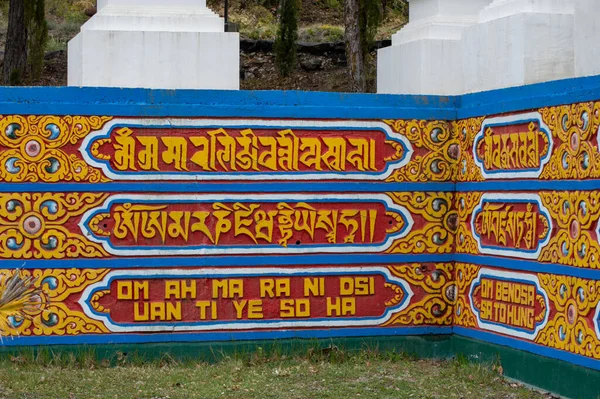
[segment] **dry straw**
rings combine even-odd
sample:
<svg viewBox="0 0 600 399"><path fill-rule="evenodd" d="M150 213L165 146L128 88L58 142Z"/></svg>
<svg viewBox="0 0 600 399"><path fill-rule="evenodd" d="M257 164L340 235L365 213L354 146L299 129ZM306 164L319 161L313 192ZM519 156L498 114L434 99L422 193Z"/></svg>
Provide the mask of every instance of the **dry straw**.
<svg viewBox="0 0 600 399"><path fill-rule="evenodd" d="M32 276L23 276L20 270L16 270L12 275L8 275L0 274L0 341L3 336L13 335L15 329L11 320L31 319L33 314L40 313L42 302L42 291L40 287L36 287L36 278Z"/></svg>

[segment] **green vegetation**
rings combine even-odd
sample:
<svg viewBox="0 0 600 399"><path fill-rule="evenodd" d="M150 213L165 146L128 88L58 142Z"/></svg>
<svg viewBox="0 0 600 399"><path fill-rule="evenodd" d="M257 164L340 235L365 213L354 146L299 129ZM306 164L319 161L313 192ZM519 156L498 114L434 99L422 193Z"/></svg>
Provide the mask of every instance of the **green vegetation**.
<svg viewBox="0 0 600 399"><path fill-rule="evenodd" d="M343 27L341 23L344 0L303 0L300 9L299 40L307 42L339 41L343 40ZM95 5L95 0L45 0L46 15L49 31L49 36L45 51L65 50L68 42L78 33L82 24L86 22L88 18L85 14L85 10ZM262 39L275 40L277 33L277 24L276 15L277 2L273 0L231 0L230 21L240 24L240 36L252 39ZM386 17L379 29L378 38L387 38L394 33L405 23L407 11L405 0L386 0ZM2 39L7 26L8 2L0 0L0 50L4 45ZM223 1L209 0L208 5L216 11L221 11Z"/></svg>
<svg viewBox="0 0 600 399"><path fill-rule="evenodd" d="M501 375L501 369L491 365L477 365L463 361L448 361L416 360L392 352L380 353L369 351L350 353L332 347L324 350L308 350L307 354L291 357L273 355L267 356L260 351L232 357L225 357L216 364L198 363L179 363L168 357L152 363L145 363L139 358L128 358L122 354L114 359L116 366L96 361L93 353L77 357L72 354L64 356L45 351L33 358L27 355L0 359L0 398L171 398L276 398L346 398L350 397L371 398L488 398L541 399L545 396L504 379Z"/></svg>
<svg viewBox="0 0 600 399"><path fill-rule="evenodd" d="M266 40L272 40L276 37L277 29L277 22L275 17L271 11L261 5L255 5L243 10L233 10L230 19L240 25L240 36L255 40L263 39Z"/></svg>
<svg viewBox="0 0 600 399"><path fill-rule="evenodd" d="M30 0L25 3L26 7L26 14L28 30L28 52L29 50L28 61L32 78L38 80L41 76L43 71L45 50L48 39L48 24L46 20L45 4L45 0Z"/></svg>
<svg viewBox="0 0 600 399"><path fill-rule="evenodd" d="M339 26L329 25L312 25L307 27L301 28L299 32L299 41L304 42L314 43L325 42L339 42L344 40L344 31L343 27Z"/></svg>
<svg viewBox="0 0 600 399"><path fill-rule="evenodd" d="M45 51L53 51L66 50L68 42L79 33L81 26L86 22L88 18L85 14L85 10L95 5L95 0L45 0L46 4L46 15L49 31L49 36Z"/></svg>
<svg viewBox="0 0 600 399"><path fill-rule="evenodd" d="M287 78L295 66L296 56L296 42L298 38L298 16L299 0L281 0L280 20L277 35L274 46L276 61L276 65L280 75Z"/></svg>
<svg viewBox="0 0 600 399"><path fill-rule="evenodd" d="M22 83L37 85L65 85L67 80L67 44L80 30L95 6L96 0L45 0L45 14L48 30L48 36L44 47L37 46L37 61L42 51L46 53L42 79L31 79L27 75ZM295 69L288 78L279 76L274 61L274 54L264 54L249 52L241 55L242 69L251 70L250 78L242 82L242 87L247 90L263 90L268 89L349 91L350 82L346 76L346 66L340 63L338 57L333 57L322 64L323 69L306 71L300 68ZM298 0L298 41L311 43L326 42L339 42L344 40L344 6L347 0ZM277 36L278 24L277 12L281 4L280 0L230 0L229 21L239 24L241 38L259 40L275 40ZM384 18L377 31L376 39L387 39L405 23L407 18L407 0L377 0L384 11ZM0 0L0 67L5 49L9 0ZM215 12L223 15L223 0L207 0L207 5ZM20 73L14 80L21 81ZM39 71L40 65L39 61L35 67ZM302 61L306 57L301 55Z"/></svg>

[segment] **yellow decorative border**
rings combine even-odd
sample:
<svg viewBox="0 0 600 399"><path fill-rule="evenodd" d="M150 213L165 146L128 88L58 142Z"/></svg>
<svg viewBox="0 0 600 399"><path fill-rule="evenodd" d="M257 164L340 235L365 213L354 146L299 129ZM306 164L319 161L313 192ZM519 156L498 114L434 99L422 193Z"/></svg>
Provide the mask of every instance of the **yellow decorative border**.
<svg viewBox="0 0 600 399"><path fill-rule="evenodd" d="M81 257L86 258L103 257L108 255L101 246L88 240L84 235L72 232L65 225L88 210L99 205L107 198L109 194L85 193L14 193L12 194L0 194L0 258L17 259L57 259Z"/></svg>
<svg viewBox="0 0 600 399"><path fill-rule="evenodd" d="M88 116L34 116L9 115L0 118L0 182L41 182L52 183L62 181L89 182L93 183L110 181L100 171L88 165L80 156L79 152L69 154L65 152L65 147L76 144L93 130L101 129L104 124L112 119L111 117Z"/></svg>
<svg viewBox="0 0 600 399"><path fill-rule="evenodd" d="M439 182L452 180L456 163L460 153L459 142L452 137L452 127L450 123L443 121L403 120L384 120L394 131L406 137L414 148L426 152L422 154L415 154L407 165L393 173L386 181L391 182L422 182L435 181Z"/></svg>
<svg viewBox="0 0 600 399"><path fill-rule="evenodd" d="M590 316L594 316L595 310L600 300L600 281L584 280L579 278L555 275L538 274L541 287L547 292L550 302L554 304L555 312L543 330L538 333L535 342L539 344L600 360L600 342L593 328L588 321Z"/></svg>
<svg viewBox="0 0 600 399"><path fill-rule="evenodd" d="M421 228L415 228L405 237L395 241L385 253L452 253L454 245L454 234L456 227L457 216L453 208L453 193L442 193L406 192L404 193L386 193L394 202L407 208L413 216L417 215L423 218L426 223Z"/></svg>
<svg viewBox="0 0 600 399"><path fill-rule="evenodd" d="M36 312L30 312L27 318L18 321L19 324L8 331L9 335L32 336L95 334L100 333L109 333L108 329L100 322L88 318L83 312L71 309L65 304L65 300L78 300L81 293L88 285L98 282L110 271L106 269L60 269L24 270L20 272L24 276L32 276L36 278L36 287L41 288L43 292L42 304ZM0 274L7 275L12 275L15 270L0 269Z"/></svg>
<svg viewBox="0 0 600 399"><path fill-rule="evenodd" d="M398 266L388 266L392 274L405 280L412 286L421 288L426 294L420 301L412 304L404 310L394 315L384 326L399 325L452 325L453 313L456 289L454 282L454 265L450 263L429 265L414 264ZM429 268L434 269L429 272Z"/></svg>

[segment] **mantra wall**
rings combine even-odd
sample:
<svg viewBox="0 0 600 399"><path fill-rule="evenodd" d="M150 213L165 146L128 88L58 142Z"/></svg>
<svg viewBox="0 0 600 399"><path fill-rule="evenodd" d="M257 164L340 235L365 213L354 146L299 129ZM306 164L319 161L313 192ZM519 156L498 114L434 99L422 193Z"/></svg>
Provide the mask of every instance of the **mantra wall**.
<svg viewBox="0 0 600 399"><path fill-rule="evenodd" d="M327 94L321 93L179 92L97 89L0 89L0 274L34 276L43 293L38 305L8 316L2 345L216 341L272 338L442 334L456 333L600 370L600 158L598 137L600 125L600 78L587 78L459 97L413 97Z"/></svg>

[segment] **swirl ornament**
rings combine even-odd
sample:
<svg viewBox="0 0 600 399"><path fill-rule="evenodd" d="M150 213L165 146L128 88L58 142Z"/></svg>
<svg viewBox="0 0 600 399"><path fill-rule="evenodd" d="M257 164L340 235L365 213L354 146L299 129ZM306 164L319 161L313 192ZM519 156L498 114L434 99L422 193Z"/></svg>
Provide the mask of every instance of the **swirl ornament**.
<svg viewBox="0 0 600 399"><path fill-rule="evenodd" d="M543 345L600 360L600 344L593 328L590 319L594 314L596 307L600 301L600 281L594 281L565 276L538 274L541 285L546 291L555 308L555 313L544 329L540 332L535 340L536 343Z"/></svg>
<svg viewBox="0 0 600 399"><path fill-rule="evenodd" d="M573 179L595 178L600 177L600 155L597 146L593 144L593 140L600 124L600 103L580 103L555 107L544 108L540 110L544 121L551 129L552 135L556 142L555 147L549 163L544 169L540 178L546 180Z"/></svg>
<svg viewBox="0 0 600 399"><path fill-rule="evenodd" d="M18 323L12 323L8 332L13 335L28 336L69 335L108 333L108 331L102 323L87 318L83 312L71 309L66 303L76 300L76 296L82 292L87 286L100 280L109 272L105 269L74 269L45 269L25 270L21 272L22 277L33 281L33 288L39 292L39 306L25 310L24 316L17 319ZM0 275L10 276L14 274L14 271L0 269Z"/></svg>
<svg viewBox="0 0 600 399"><path fill-rule="evenodd" d="M485 118L481 117L479 118L472 118L453 122L452 127L456 141L458 141L461 151L455 167L454 180L459 182L474 181L484 181L481 170L476 164L473 157L473 147L476 135L478 134Z"/></svg>
<svg viewBox="0 0 600 399"><path fill-rule="evenodd" d="M455 276L457 295L456 303L454 309L454 325L465 327L476 328L478 325L477 320L470 306L469 294L470 286L477 277L480 270L479 266L470 264L456 263L455 266Z"/></svg>
<svg viewBox="0 0 600 399"><path fill-rule="evenodd" d="M393 316L384 326L399 325L451 325L456 291L456 287L453 281L454 266L450 264L442 264L428 265L412 264L399 266L390 266L391 273L409 282L413 288L422 290L425 294L421 300L412 304L406 309Z"/></svg>
<svg viewBox="0 0 600 399"><path fill-rule="evenodd" d="M41 314L43 305L42 298L43 293L35 277L24 275L18 270L13 272L0 273L0 343L2 336L9 335L16 335L15 330L24 323L25 320L30 320L35 316Z"/></svg>
<svg viewBox="0 0 600 399"><path fill-rule="evenodd" d="M407 137L414 149L415 154L410 162L404 167L397 171L386 180L390 182L416 182L439 181L451 181L456 163L461 154L461 150L458 141L453 138L451 126L448 122L442 121L407 120L383 120L397 132Z"/></svg>
<svg viewBox="0 0 600 399"><path fill-rule="evenodd" d="M55 259L85 257L101 257L107 255L100 245L93 243L81 234L74 233L66 226L73 218L102 203L107 196L106 194L79 193L17 193L13 194L0 194L0 258L27 259Z"/></svg>
<svg viewBox="0 0 600 399"><path fill-rule="evenodd" d="M541 253L539 259L541 261L557 263L572 266L596 268L600 257L600 246L593 236L600 214L600 192L577 192L541 192L540 197L558 226L558 230Z"/></svg>
<svg viewBox="0 0 600 399"><path fill-rule="evenodd" d="M100 129L111 117L57 116L27 116L11 115L0 118L0 181L9 182L55 182L64 181L87 182L96 182L107 181L98 170L90 167L76 154L78 141L94 130Z"/></svg>
<svg viewBox="0 0 600 399"><path fill-rule="evenodd" d="M102 290L104 291L99 291L94 294L90 300L90 306L95 310L98 312L103 313L110 313L110 309L105 308L104 306L100 305L99 301L105 296L109 295L110 294L110 290Z"/></svg>
<svg viewBox="0 0 600 399"><path fill-rule="evenodd" d="M483 193L473 192L456 194L455 207L457 209L458 221L458 226L456 232L456 253L477 254L478 252L478 245L471 230L471 219L474 211L480 202L483 195Z"/></svg>
<svg viewBox="0 0 600 399"><path fill-rule="evenodd" d="M453 199L453 193L387 193L395 203L400 204L408 209L415 220L415 226L418 225L417 217L421 219L421 228L414 227L406 237L396 240L386 253L451 253L453 249L454 239L458 218L457 213L452 209Z"/></svg>

